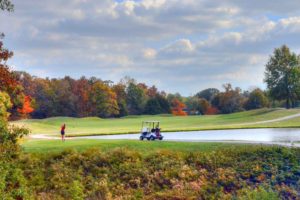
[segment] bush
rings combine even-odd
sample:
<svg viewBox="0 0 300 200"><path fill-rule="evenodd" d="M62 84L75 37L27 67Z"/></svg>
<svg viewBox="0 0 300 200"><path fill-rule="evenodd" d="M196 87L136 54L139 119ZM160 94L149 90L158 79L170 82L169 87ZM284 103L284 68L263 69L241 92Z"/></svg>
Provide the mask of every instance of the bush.
<svg viewBox="0 0 300 200"><path fill-rule="evenodd" d="M2 192L5 182L18 183L20 194L24 197L30 192L38 198L43 199L160 199L276 199L280 198L289 199L298 199L300 171L300 150L277 147L254 147L242 148L222 149L208 153L196 152L187 153L164 150L143 155L138 152L122 148L117 148L109 152L103 152L93 149L81 153L74 150L69 150L59 153L45 154L22 154L20 160L14 166L11 172L2 170L3 174L15 173L14 177L10 175L10 179L1 177L0 186ZM7 193L11 196L16 194Z"/></svg>
<svg viewBox="0 0 300 200"><path fill-rule="evenodd" d="M265 189L265 188L261 186L259 187L254 189L250 188L245 189L241 190L239 194L237 199L240 200L280 200L278 193L274 191L271 189Z"/></svg>

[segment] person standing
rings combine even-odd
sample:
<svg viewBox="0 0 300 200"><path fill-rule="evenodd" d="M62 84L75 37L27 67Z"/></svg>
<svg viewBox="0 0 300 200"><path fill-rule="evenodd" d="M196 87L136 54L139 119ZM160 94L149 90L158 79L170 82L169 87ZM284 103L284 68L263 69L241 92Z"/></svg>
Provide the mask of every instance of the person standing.
<svg viewBox="0 0 300 200"><path fill-rule="evenodd" d="M66 126L64 123L61 127L61 137L62 141L65 141L65 132Z"/></svg>

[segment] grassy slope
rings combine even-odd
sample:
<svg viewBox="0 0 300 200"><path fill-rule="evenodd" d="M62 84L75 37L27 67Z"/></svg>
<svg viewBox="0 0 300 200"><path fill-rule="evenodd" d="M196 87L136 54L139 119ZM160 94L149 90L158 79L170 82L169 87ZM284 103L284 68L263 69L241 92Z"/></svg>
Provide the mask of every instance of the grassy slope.
<svg viewBox="0 0 300 200"><path fill-rule="evenodd" d="M118 147L126 148L131 150L135 150L144 154L146 154L158 150L168 150L184 152L203 151L211 151L216 150L222 148L231 148L234 146L238 146L245 149L248 145L237 144L215 143L206 143L194 142L196 143L188 142L171 142L159 141L151 142L147 141L117 140L90 140L86 139L84 140L68 140L65 142L58 140L29 140L23 143L22 146L26 152L35 152L44 153L55 152L59 152L66 149L75 149L81 151L91 148L96 148L100 149L104 151L108 151Z"/></svg>
<svg viewBox="0 0 300 200"><path fill-rule="evenodd" d="M94 117L84 118L80 118L58 117L39 120L23 120L11 123L15 125L23 125L29 128L33 134L48 134L50 135L59 134L59 130L62 123L67 123L67 135L87 135L106 134L129 133L135 133L139 132L142 121L151 120L157 120L161 121L161 126L163 131L184 131L195 130L218 129L243 128L277 127L300 127L299 119L293 119L285 121L262 124L247 125L243 125L243 123L248 123L274 119L295 114L300 112L300 109L293 109L289 110L281 109L261 109L225 115L201 116L175 117L167 115L165 116L132 116L119 119L103 119Z"/></svg>

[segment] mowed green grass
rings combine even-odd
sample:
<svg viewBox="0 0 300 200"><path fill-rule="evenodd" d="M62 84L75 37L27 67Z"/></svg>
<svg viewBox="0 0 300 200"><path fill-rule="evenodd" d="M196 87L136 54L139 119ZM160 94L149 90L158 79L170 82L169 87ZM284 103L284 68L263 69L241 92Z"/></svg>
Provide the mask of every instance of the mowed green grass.
<svg viewBox="0 0 300 200"><path fill-rule="evenodd" d="M248 145L239 144L219 143L192 142L177 142L155 141L145 141L123 140L106 140L78 139L70 139L63 142L60 140L27 140L21 145L25 152L32 153L43 153L60 152L64 150L70 149L74 149L78 151L82 151L93 148L99 149L103 151L108 151L112 150L116 148L124 148L140 152L140 153L147 154L159 150L168 150L180 152L191 152L200 151L205 152L228 148L238 147L243 148L247 148Z"/></svg>
<svg viewBox="0 0 300 200"><path fill-rule="evenodd" d="M177 117L169 115L139 116L132 116L116 119L103 119L95 117L81 118L59 117L50 118L38 120L36 119L23 120L11 122L12 125L24 126L30 129L32 134L59 135L60 127L65 122L67 126L66 130L67 136L113 134L132 133L138 133L140 130L142 121L153 120L157 120L161 122L162 131L189 131L198 130L221 129L252 128L290 127L300 127L300 118L297 118L279 122L259 124L246 124L249 123L275 119L295 114L300 112L300 109L292 109L288 110L284 109L260 109L255 110L223 115L190 116L182 117Z"/></svg>

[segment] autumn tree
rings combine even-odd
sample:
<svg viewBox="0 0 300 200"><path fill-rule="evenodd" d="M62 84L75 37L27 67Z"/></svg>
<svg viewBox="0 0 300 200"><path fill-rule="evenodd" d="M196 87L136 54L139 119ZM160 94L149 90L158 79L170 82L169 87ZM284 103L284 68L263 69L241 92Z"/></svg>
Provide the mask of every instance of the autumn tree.
<svg viewBox="0 0 300 200"><path fill-rule="evenodd" d="M205 115L214 115L219 113L219 110L215 107L211 105L210 105L205 112Z"/></svg>
<svg viewBox="0 0 300 200"><path fill-rule="evenodd" d="M68 76L67 76L60 80L54 78L51 82L51 86L52 90L54 93L52 94L54 98L55 116L61 115L66 116L76 117L77 115L76 105L78 104L78 97L80 96L75 95L73 91L74 91L75 80Z"/></svg>
<svg viewBox="0 0 300 200"><path fill-rule="evenodd" d="M248 110L253 109L257 109L269 106L269 101L267 97L263 91L258 88L257 88L250 92L250 93L248 98L245 104L245 108Z"/></svg>
<svg viewBox="0 0 300 200"><path fill-rule="evenodd" d="M16 170L17 163L19 156L20 152L20 147L18 143L18 139L28 134L28 130L21 128L10 126L8 123L9 111L16 111L18 108L18 106L22 106L22 102L24 101L23 97L22 89L16 80L12 72L11 72L5 62L14 54L8 50L3 48L3 44L2 40L5 34L0 34L0 102L0 172L1 176L0 181L0 194L2 199L29 199L29 192L23 175L20 170ZM8 0L0 0L0 10L5 10L12 11L14 5Z"/></svg>
<svg viewBox="0 0 300 200"><path fill-rule="evenodd" d="M158 94L158 90L153 84L153 86L148 88L146 92L147 96L151 98L155 98Z"/></svg>
<svg viewBox="0 0 300 200"><path fill-rule="evenodd" d="M218 93L219 95L220 91L218 89L214 88L207 88L209 89L205 89L197 93L195 96L199 98L203 98L207 100L209 102L211 102Z"/></svg>
<svg viewBox="0 0 300 200"><path fill-rule="evenodd" d="M207 110L210 106L209 102L205 99L203 98L199 98L196 96L187 98L185 103L189 114L193 115L198 114L205 114Z"/></svg>
<svg viewBox="0 0 300 200"><path fill-rule="evenodd" d="M4 34L0 32L0 91L1 91L5 92L10 95L10 99L13 103L11 107L9 107L11 113L13 118L17 118L19 114L17 110L22 109L25 98L22 87L19 83L16 78L16 75L11 71L6 63L13 55L13 52L8 50L9 49L4 48L3 43ZM10 12L13 11L14 5L8 0L0 0L0 10L1 10L5 11L6 10Z"/></svg>
<svg viewBox="0 0 300 200"><path fill-rule="evenodd" d="M278 100L286 100L286 108L295 107L295 102L298 98L300 94L300 61L299 56L292 52L290 50L285 44L281 47L275 49L272 56L271 55L267 64L266 63L265 77L265 81L269 90L270 95L273 99Z"/></svg>
<svg viewBox="0 0 300 200"><path fill-rule="evenodd" d="M35 79L38 77L32 76L28 73L23 71L14 71L14 73L18 81L23 87L24 90L23 90L25 94L31 96L32 98L35 94L36 92L36 88Z"/></svg>
<svg viewBox="0 0 300 200"><path fill-rule="evenodd" d="M176 116L186 116L187 114L184 110L184 109L186 106L184 103L175 98L175 100L174 98L171 105L172 107L172 114Z"/></svg>
<svg viewBox="0 0 300 200"><path fill-rule="evenodd" d="M55 116L57 110L55 101L56 101L56 96L54 91L51 87L51 82L49 79L35 78L34 80L35 90L33 94L34 94L35 104L36 104L35 108L36 108L34 112L32 113L32 117L37 118L43 118Z"/></svg>
<svg viewBox="0 0 300 200"><path fill-rule="evenodd" d="M34 118L43 118L57 116L69 116L76 117L97 116L101 115L103 117L121 117L129 114L140 114L152 112L149 108L145 109L146 104L151 98L158 102L159 111L154 112L156 113L170 113L170 105L166 98L166 94L163 92L159 92L155 86L149 87L142 83L137 83L132 79L127 82L122 81L114 85L111 81L102 81L101 79L94 77L87 79L84 76L77 80L67 76L61 79L38 78L24 72L16 72L18 81L25 87L25 93L29 95L32 99L32 103L35 110L30 114ZM103 88L94 86L99 84L105 86L105 91L102 95L112 94L113 95L108 95L112 101L116 100L119 115L114 112L114 114L100 114L96 111L97 106L105 104L109 99L100 97L96 92L103 92ZM100 98L95 100L96 96ZM21 111L22 107L18 110Z"/></svg>
<svg viewBox="0 0 300 200"><path fill-rule="evenodd" d="M76 113L75 115L79 117L85 117L89 116L91 109L92 109L90 104L89 101L89 95L92 89L90 84L89 83L88 79L84 78L86 77L82 77L78 80L73 82L72 91L73 94L75 99L75 107Z"/></svg>
<svg viewBox="0 0 300 200"><path fill-rule="evenodd" d="M18 112L23 115L23 116L28 117L28 115L34 111L32 104L33 104L32 101L31 97L29 96L25 96L23 105L21 109L18 109Z"/></svg>
<svg viewBox="0 0 300 200"><path fill-rule="evenodd" d="M12 106L11 103L10 98L8 94L4 92L0 92L0 126L4 124L2 123L6 123L9 116L8 109Z"/></svg>
<svg viewBox="0 0 300 200"><path fill-rule="evenodd" d="M107 85L103 82L97 81L92 85L92 89L90 95L90 100L92 104L93 108L91 114L95 116L104 117L111 117L117 115L119 115L119 110L117 100L117 96L115 92Z"/></svg>
<svg viewBox="0 0 300 200"><path fill-rule="evenodd" d="M221 92L217 95L215 97L212 101L212 105L225 114L240 111L244 110L243 109L243 105L245 101L245 99L242 94L241 89L237 87L238 88L232 88L231 84L224 84L223 86L225 90L224 92Z"/></svg>
<svg viewBox="0 0 300 200"><path fill-rule="evenodd" d="M126 85L125 85L120 82L112 87L112 89L115 93L116 94L117 102L119 109L119 117L120 117L128 115L127 103L126 101L127 97L126 92Z"/></svg>
<svg viewBox="0 0 300 200"><path fill-rule="evenodd" d="M4 48L3 44L4 43L0 40L0 91L3 91L10 95L10 98L12 102L13 103L11 109L10 107L10 111L12 114L13 118L19 117L18 116L18 109L21 109L23 105L24 101L24 97L23 88L19 83L15 74L10 70L8 65L6 64L7 60L11 58L13 56L13 52L8 50L9 49ZM4 38L0 36L0 39Z"/></svg>
<svg viewBox="0 0 300 200"><path fill-rule="evenodd" d="M184 101L184 98L178 93L172 94L170 93L166 96L168 97L166 97L170 104L172 104L173 100L177 99L178 100L182 102Z"/></svg>
<svg viewBox="0 0 300 200"><path fill-rule="evenodd" d="M2 40L5 34L0 34L0 155L1 189L2 190L4 189L6 194L8 194L8 199L13 199L9 195L9 193L15 193L16 190L20 190L22 183L12 183L14 182L5 183L7 176L16 176L15 171L8 172L8 171L4 169L10 169L13 165L10 166L12 160L16 158L19 153L20 148L18 144L17 145L17 140L24 135L28 134L28 130L21 128L13 127L8 125L8 119L11 114L10 111L15 107L17 110L17 104L22 106L23 98L22 88L19 84L13 72L9 68L6 64L6 61L13 56L12 52L4 48ZM0 10L4 10L13 11L13 4L8 0L0 0ZM14 185L14 187L7 187L7 184ZM19 195L18 199L23 199L23 197ZM6 198L2 194L1 198Z"/></svg>

